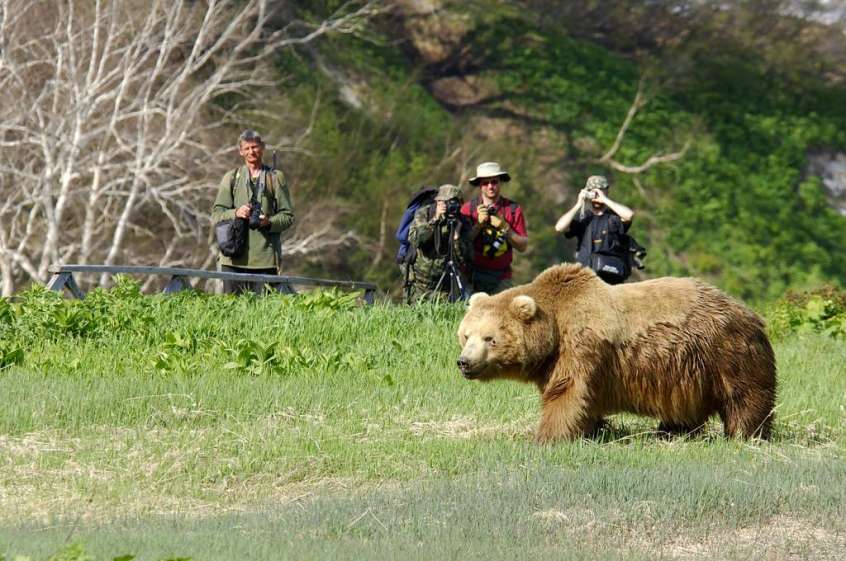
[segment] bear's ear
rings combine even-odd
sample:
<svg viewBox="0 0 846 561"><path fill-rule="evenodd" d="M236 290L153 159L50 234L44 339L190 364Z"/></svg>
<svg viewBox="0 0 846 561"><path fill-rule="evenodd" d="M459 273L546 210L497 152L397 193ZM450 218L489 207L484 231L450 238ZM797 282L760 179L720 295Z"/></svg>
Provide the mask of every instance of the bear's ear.
<svg viewBox="0 0 846 561"><path fill-rule="evenodd" d="M486 299L490 298L489 294L482 292L479 292L472 294L469 300L469 305L471 308L475 305Z"/></svg>
<svg viewBox="0 0 846 561"><path fill-rule="evenodd" d="M519 295L513 299L510 305L512 311L522 321L526 322L532 319L537 314L537 305L535 301L531 296L525 295Z"/></svg>

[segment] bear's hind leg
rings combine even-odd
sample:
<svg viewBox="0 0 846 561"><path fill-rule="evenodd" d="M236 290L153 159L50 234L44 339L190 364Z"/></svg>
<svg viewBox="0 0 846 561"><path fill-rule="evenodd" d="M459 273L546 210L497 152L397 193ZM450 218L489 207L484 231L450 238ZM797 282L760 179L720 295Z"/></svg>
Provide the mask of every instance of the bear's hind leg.
<svg viewBox="0 0 846 561"><path fill-rule="evenodd" d="M770 439L773 418L772 403L771 399L752 400L753 399L734 399L725 405L720 415L724 425L724 432L727 437L755 438Z"/></svg>
<svg viewBox="0 0 846 561"><path fill-rule="evenodd" d="M724 335L722 342L725 347L721 350L727 356L737 356L739 360L736 364L725 363L720 365L719 379L723 381L716 394L719 399L719 412L724 424L725 435L729 437L769 439L772 427L776 394L776 379L775 360L772 349L765 334L757 324L751 326L739 324L735 327L736 336Z"/></svg>

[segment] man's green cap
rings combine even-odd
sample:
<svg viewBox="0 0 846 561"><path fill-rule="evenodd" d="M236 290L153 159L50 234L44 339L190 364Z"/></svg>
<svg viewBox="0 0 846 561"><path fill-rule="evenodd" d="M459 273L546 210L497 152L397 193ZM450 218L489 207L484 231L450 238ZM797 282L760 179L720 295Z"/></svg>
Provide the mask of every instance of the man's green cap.
<svg viewBox="0 0 846 561"><path fill-rule="evenodd" d="M589 177L586 182L585 189L590 190L599 189L603 190L607 190L609 186L607 179L603 176L598 175L594 175Z"/></svg>
<svg viewBox="0 0 846 561"><path fill-rule="evenodd" d="M442 184L439 188L435 198L436 201L447 201L456 198L462 198L462 192L460 188L454 185L450 184Z"/></svg>

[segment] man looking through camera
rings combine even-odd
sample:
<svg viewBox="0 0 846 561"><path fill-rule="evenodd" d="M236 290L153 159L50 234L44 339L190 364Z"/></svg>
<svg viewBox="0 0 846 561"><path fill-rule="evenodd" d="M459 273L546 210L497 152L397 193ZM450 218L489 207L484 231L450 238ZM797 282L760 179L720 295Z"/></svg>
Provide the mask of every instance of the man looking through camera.
<svg viewBox="0 0 846 561"><path fill-rule="evenodd" d="M596 175L588 178L584 189L580 191L575 205L559 218L555 226L556 232L563 232L567 238L577 237L577 250L576 257L577 262L596 271L601 278L610 284L617 284L623 281L630 271L625 271L623 276L604 271L596 264L601 261L597 259L598 255L616 255L625 260L622 237L630 228L634 214L633 210L622 204L608 198L609 184L605 177Z"/></svg>
<svg viewBox="0 0 846 561"><path fill-rule="evenodd" d="M471 219L474 224L472 235L474 240L472 284L474 292L483 292L495 294L513 286L511 265L513 258L513 249L524 253L529 245L525 219L521 207L513 201L502 196L500 190L503 183L510 181L510 176L497 162L485 162L476 167L476 175L469 180L470 184L479 187L479 194L461 207L461 213Z"/></svg>
<svg viewBox="0 0 846 561"><path fill-rule="evenodd" d="M249 225L245 252L236 257L218 256L221 270L228 272L263 274L278 274L281 264L281 245L280 234L293 224L294 216L287 183L284 173L263 163L264 143L260 135L253 130L247 129L240 134L238 142L239 153L244 161L244 165L225 174L220 183L212 214L212 220L216 223L222 220L236 218L246 221ZM224 281L224 292L229 293L241 293L250 289L250 283L237 281Z"/></svg>
<svg viewBox="0 0 846 561"><path fill-rule="evenodd" d="M408 233L408 239L416 255L411 267L411 291L408 296L409 301L431 298L444 298L454 301L468 297L466 271L472 256L471 222L459 213L463 199L461 191L458 187L450 184L444 184L439 187L433 203L419 208L415 213L413 221ZM448 265L451 256L455 269ZM465 287L465 294L460 290Z"/></svg>

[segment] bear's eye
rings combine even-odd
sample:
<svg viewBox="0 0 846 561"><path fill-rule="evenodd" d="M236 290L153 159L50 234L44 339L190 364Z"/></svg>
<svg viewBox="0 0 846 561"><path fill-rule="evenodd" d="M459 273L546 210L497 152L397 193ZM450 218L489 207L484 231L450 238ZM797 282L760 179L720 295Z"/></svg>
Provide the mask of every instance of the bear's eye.
<svg viewBox="0 0 846 561"><path fill-rule="evenodd" d="M485 338L484 336L484 341L492 346L494 346L496 343L493 336L486 336Z"/></svg>

